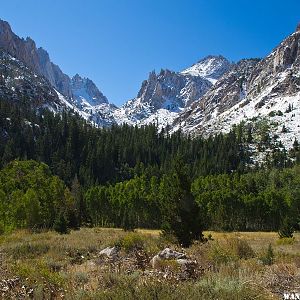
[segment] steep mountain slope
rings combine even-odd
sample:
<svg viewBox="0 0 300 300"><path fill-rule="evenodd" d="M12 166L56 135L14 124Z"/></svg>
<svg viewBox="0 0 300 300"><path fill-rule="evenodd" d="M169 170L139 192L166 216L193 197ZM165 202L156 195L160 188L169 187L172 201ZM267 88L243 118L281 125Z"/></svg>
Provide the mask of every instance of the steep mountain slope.
<svg viewBox="0 0 300 300"><path fill-rule="evenodd" d="M3 50L0 50L0 98L9 101L25 101L33 110L38 111L45 108L57 113L67 110L73 111L96 126L108 126L115 122L114 121L112 114L116 107L106 102L101 103L99 98L99 104L93 106L83 100L79 110L77 103L73 103L73 100L64 96L54 89L47 79L43 76L39 75L34 72L22 62L12 56Z"/></svg>
<svg viewBox="0 0 300 300"><path fill-rule="evenodd" d="M73 94L73 98L77 101L79 105L82 104L83 101L87 101L91 106L99 105L104 103L108 103L108 101L106 97L102 94L94 83L93 81L92 81L88 78L82 78L77 74L72 78L71 83L71 87Z"/></svg>
<svg viewBox="0 0 300 300"><path fill-rule="evenodd" d="M175 120L175 124L183 127L185 131L194 132L203 127L202 125L219 114L225 111L243 99L247 93L247 82L255 66L259 60L255 59L245 59L240 61L231 68L231 70L224 74L214 86L206 94L191 105Z"/></svg>
<svg viewBox="0 0 300 300"><path fill-rule="evenodd" d="M35 109L39 109L45 107L57 110L59 107L64 108L56 92L45 78L36 74L22 62L13 57L5 51L0 50L0 98L12 101L23 101L23 99L29 100L31 107Z"/></svg>
<svg viewBox="0 0 300 300"><path fill-rule="evenodd" d="M0 48L1 48L13 56L21 61L35 72L46 77L54 88L66 96L71 97L72 93L70 86L70 78L65 74L61 71L59 67L51 62L48 54L45 50L41 48L37 49L35 42L30 38L28 37L25 39L18 37L12 30L8 22L0 20Z"/></svg>
<svg viewBox="0 0 300 300"><path fill-rule="evenodd" d="M189 105L202 96L211 88L218 78L231 68L231 64L223 57L208 56L192 67L179 73L168 70L162 70L158 75L154 71L149 74L149 78L143 82L137 97L125 103L120 109L115 111L115 117L118 123L125 122L131 124L144 124L157 122L160 128L170 124L183 108Z"/></svg>
<svg viewBox="0 0 300 300"><path fill-rule="evenodd" d="M7 21L0 20L0 48L11 55L15 59L21 62L37 75L44 76L43 85L49 87L49 83L57 92L56 98L63 104L63 108L71 109L77 112L87 120L91 121L97 126L108 126L115 122L112 114L116 107L108 103L107 99L90 79L86 78L81 78L77 73L72 79L67 75L63 73L59 67L51 62L49 55L43 48L37 48L35 42L30 38L23 39L17 36L12 30ZM2 61L3 67L5 67L5 62ZM42 93L39 97L45 97Z"/></svg>
<svg viewBox="0 0 300 300"><path fill-rule="evenodd" d="M276 48L272 52L269 56L259 62L255 60L244 60L238 63L231 71L224 75L208 93L179 116L175 123L174 130L181 128L186 132L197 134L203 134L207 136L221 131L226 133L235 124L242 122L250 123L254 126L262 121L267 123L270 136L276 138L283 143L284 147L291 148L295 138L300 139L300 35L300 31L297 27L297 31L289 36Z"/></svg>

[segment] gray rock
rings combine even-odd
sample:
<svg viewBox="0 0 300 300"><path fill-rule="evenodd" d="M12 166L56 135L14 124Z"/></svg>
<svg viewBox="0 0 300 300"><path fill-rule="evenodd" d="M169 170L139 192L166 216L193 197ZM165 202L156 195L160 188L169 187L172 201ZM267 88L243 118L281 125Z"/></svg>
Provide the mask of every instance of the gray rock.
<svg viewBox="0 0 300 300"><path fill-rule="evenodd" d="M169 248L165 248L165 249L161 251L158 255L161 259L181 259L186 258L186 254L184 253L178 252L173 250Z"/></svg>
<svg viewBox="0 0 300 300"><path fill-rule="evenodd" d="M100 251L99 254L101 256L107 256L109 258L116 258L114 257L118 256L118 252L119 252L118 248L114 246L115 247L108 247Z"/></svg>
<svg viewBox="0 0 300 300"><path fill-rule="evenodd" d="M155 255L151 260L150 263L152 267L152 268L157 269L159 269L160 265L160 264L162 260L159 255Z"/></svg>
<svg viewBox="0 0 300 300"><path fill-rule="evenodd" d="M193 261L189 259L177 259L176 262L180 265L186 265L192 263Z"/></svg>

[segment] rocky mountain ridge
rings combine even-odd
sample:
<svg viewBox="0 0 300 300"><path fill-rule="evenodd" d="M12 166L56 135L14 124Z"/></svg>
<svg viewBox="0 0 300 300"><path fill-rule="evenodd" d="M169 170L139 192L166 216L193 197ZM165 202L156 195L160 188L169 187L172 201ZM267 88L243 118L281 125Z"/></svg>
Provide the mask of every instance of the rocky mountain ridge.
<svg viewBox="0 0 300 300"><path fill-rule="evenodd" d="M30 38L23 39L14 34L10 26L7 22L0 20L0 47L13 57L22 62L36 74L45 77L53 88L57 91L58 97L63 106L76 111L87 120L91 122L96 126L109 126L113 124L122 124L124 123L141 125L156 122L161 127L172 124L173 121L183 109L187 107L193 102L203 96L213 85L221 75L231 68L231 63L221 56L209 56L201 60L196 64L190 68L181 72L176 72L168 70L163 70L158 74L151 72L148 79L143 82L140 90L136 98L128 101L120 108L110 104L108 100L91 80L87 78L83 78L77 74L71 78L67 75L63 73L59 67L51 62L49 55L43 48L37 48L35 42Z"/></svg>
<svg viewBox="0 0 300 300"><path fill-rule="evenodd" d="M62 105L56 92L48 81L43 77L36 74L22 62L18 60L0 48L0 98L18 102L25 100L29 100L30 105L33 109L38 110L42 108L54 109L56 110L62 109Z"/></svg>
<svg viewBox="0 0 300 300"><path fill-rule="evenodd" d="M224 75L211 90L200 99L192 104L190 108L182 113L175 122L173 130L180 128L187 133L191 133L195 135L200 134L207 136L220 132L228 132L232 126L236 125L242 122L248 124L254 127L264 122L268 128L268 134L272 140L276 140L288 149L292 148L295 139L300 140L300 42L300 31L298 26L296 31L290 35L283 41L265 58L259 61L255 60L246 60L239 63L229 72Z"/></svg>
<svg viewBox="0 0 300 300"><path fill-rule="evenodd" d="M154 123L160 128L168 126L174 131L180 129L187 134L208 136L221 132L228 132L233 126L242 123L249 124L263 123L268 125L270 137L281 142L287 149L291 148L295 138L300 140L300 26L266 57L262 59L244 59L236 63L232 63L222 56L208 56L202 59L192 66L180 72L176 72L165 69L158 73L154 71L150 72L148 79L144 81L136 97L128 101L120 108L110 103L92 81L77 74L72 78L63 73L58 66L52 63L47 52L41 48L36 48L35 42L31 38L22 39L13 33L8 23L0 20L0 96L9 99L17 100L25 96L32 100L36 107L46 107L56 112L65 109L71 109L96 126L102 127L125 123L140 126L145 124Z"/></svg>
<svg viewBox="0 0 300 300"><path fill-rule="evenodd" d="M45 50L41 48L37 48L35 43L32 39L28 37L25 39L21 38L14 34L8 22L0 20L0 47L14 57L23 62L36 73L44 76L48 79L52 86L56 88L58 91L66 96L70 97L72 96L72 92L70 88L70 79L67 75L62 72L58 66L53 64L50 60L49 55Z"/></svg>
<svg viewBox="0 0 300 300"><path fill-rule="evenodd" d="M32 39L28 37L25 39L18 37L12 30L8 22L0 20L0 48L5 51L13 57L24 63L30 69L37 74L45 77L53 87L57 91L67 99L65 100L76 106L80 111L82 108L82 103L84 107L89 105L96 106L104 103L108 104L107 98L103 95L92 81L87 78L81 78L78 74L71 78L62 72L60 68L51 61L48 52L42 48L37 48L35 43Z"/></svg>
<svg viewBox="0 0 300 300"><path fill-rule="evenodd" d="M215 82L225 73L231 68L231 64L228 60L221 56L208 56L190 68L181 72L176 72L168 70L162 70L157 74L153 70L149 75L148 79L143 82L137 97L125 103L120 109L115 112L116 119L118 123L125 122L131 124L138 124L142 125L152 123L157 123L159 127L163 127L172 124L173 121L181 111L203 96L207 91L211 89Z"/></svg>

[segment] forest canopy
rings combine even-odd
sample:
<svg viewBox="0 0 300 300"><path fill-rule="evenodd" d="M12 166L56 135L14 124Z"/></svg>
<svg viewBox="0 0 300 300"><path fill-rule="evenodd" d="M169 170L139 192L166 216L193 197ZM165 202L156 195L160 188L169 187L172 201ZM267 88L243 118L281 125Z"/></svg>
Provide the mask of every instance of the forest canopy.
<svg viewBox="0 0 300 300"><path fill-rule="evenodd" d="M159 228L176 236L181 244L187 245L194 239L201 239L203 229L226 230L279 230L283 227L296 229L299 225L300 193L299 187L300 179L298 163L299 148L293 149L295 160L288 159L285 152L276 151L272 159L264 167L251 167L251 156L246 141L251 138L251 130L246 130L241 126L236 126L230 133L207 138L187 136L180 132L170 133L166 129L159 132L155 125L136 127L125 125L108 128L96 128L72 113L54 114L47 110L36 113L24 102L17 103L0 100L0 230L4 232L17 228L28 228L33 230L53 228L62 232L68 232L67 228L77 228L81 226L102 226L121 227L128 231L137 227L152 228Z"/></svg>

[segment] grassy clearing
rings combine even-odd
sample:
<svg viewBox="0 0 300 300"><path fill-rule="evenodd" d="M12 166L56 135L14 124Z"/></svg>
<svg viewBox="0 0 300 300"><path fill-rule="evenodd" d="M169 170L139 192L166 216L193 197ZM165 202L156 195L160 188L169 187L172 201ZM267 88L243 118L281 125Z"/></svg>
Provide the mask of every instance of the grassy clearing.
<svg viewBox="0 0 300 300"><path fill-rule="evenodd" d="M45 232L33 234L25 231L18 231L0 238L0 299L24 299L31 297L35 299L187 299L281 299L284 291L300 290L300 234L296 233L293 240L278 240L278 233L255 232L237 233L205 232L205 236L211 235L211 240L204 244L196 243L186 250L187 255L198 262L198 268L192 278L181 278L181 269L172 261L162 263L161 270L153 270L149 262L151 258L166 246L179 250L180 247L161 237L158 230L139 230L135 233L127 233L119 229L95 228L83 228L64 236L53 232ZM120 260L114 262L99 256L99 251L112 244L121 247Z"/></svg>

